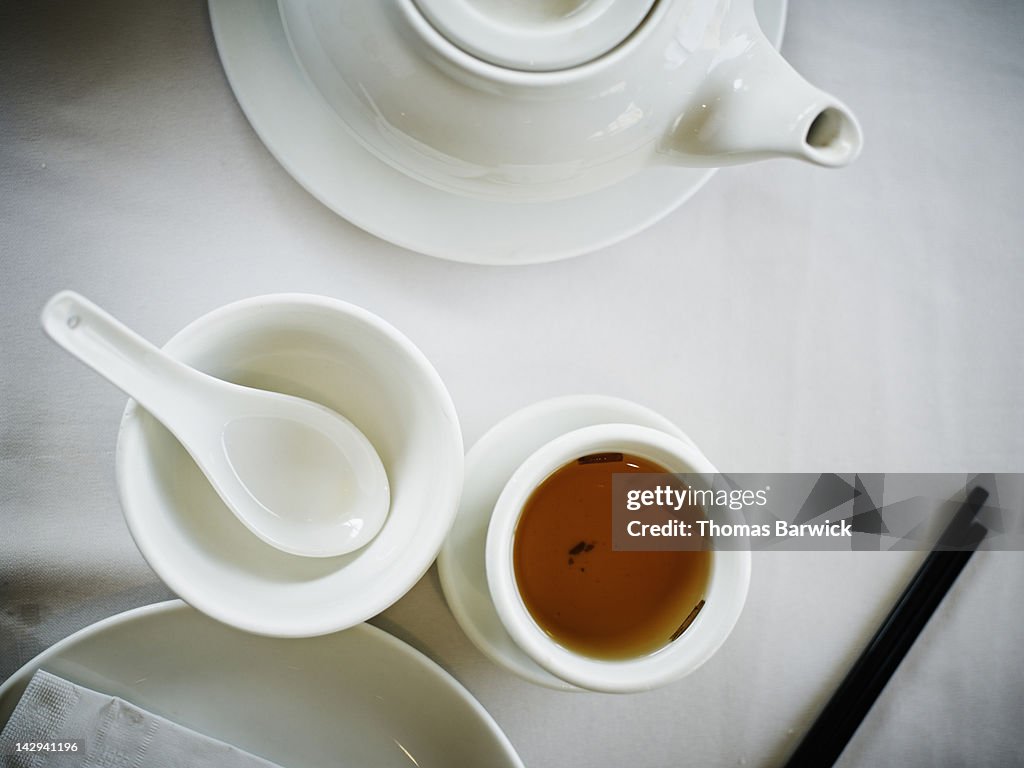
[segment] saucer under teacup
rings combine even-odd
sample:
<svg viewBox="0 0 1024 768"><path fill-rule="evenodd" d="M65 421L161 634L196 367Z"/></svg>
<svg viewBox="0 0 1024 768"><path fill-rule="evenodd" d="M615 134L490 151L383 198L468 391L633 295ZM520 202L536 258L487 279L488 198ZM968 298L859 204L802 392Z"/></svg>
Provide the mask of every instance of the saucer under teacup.
<svg viewBox="0 0 1024 768"><path fill-rule="evenodd" d="M692 440L668 419L645 407L623 399L594 395L578 395L553 398L530 405L500 421L475 443L466 456L466 473L458 514L438 558L439 572L443 591L456 620L477 648L492 660L514 674L539 685L560 690L581 690L550 673L533 661L513 640L503 625L489 593L485 561L486 539L493 509L504 487L517 468L538 449L561 435L581 428L610 423L630 424L659 430L692 446Z"/></svg>

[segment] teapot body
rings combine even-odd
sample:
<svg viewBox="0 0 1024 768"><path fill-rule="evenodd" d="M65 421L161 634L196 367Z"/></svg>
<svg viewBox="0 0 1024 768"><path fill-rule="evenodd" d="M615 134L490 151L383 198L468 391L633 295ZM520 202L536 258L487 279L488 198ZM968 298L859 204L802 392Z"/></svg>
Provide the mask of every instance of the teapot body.
<svg viewBox="0 0 1024 768"><path fill-rule="evenodd" d="M360 142L383 161L434 187L466 196L538 201L583 195L615 183L654 162L710 166L757 158L757 151L704 150L705 134L716 132L715 109L723 70L741 70L771 47L760 33L750 0L660 0L621 45L579 66L549 71L528 71L495 65L456 46L430 23L413 0L278 0L293 51L311 82Z"/></svg>

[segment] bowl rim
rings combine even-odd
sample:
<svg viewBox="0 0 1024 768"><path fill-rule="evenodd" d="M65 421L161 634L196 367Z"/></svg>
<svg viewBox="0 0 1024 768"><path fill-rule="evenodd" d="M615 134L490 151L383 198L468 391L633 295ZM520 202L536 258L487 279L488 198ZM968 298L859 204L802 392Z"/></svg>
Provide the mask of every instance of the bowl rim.
<svg viewBox="0 0 1024 768"><path fill-rule="evenodd" d="M461 429L453 401L438 372L423 353L408 337L375 313L340 299L310 293L275 293L250 297L222 305L190 321L162 346L173 355L195 343L212 326L250 312L270 309L309 308L342 314L372 328L400 351L425 378L428 390L448 430L433 441L438 451L447 450L449 471L438 482L437 502L429 505L430 524L407 553L403 553L399 567L388 567L389 579L380 581L370 590L362 590L358 604L346 602L342 610L329 610L300 624L291 618L285 623L235 610L229 602L210 598L204 587L172 564L147 531L147 518L154 514L148 499L136 497L147 488L133 470L136 452L145 448L139 417L141 407L129 398L120 421L115 451L115 473L119 499L128 528L143 558L173 592L209 617L251 633L274 637L312 637L346 629L377 615L402 597L419 581L433 563L455 519L463 485L464 453Z"/></svg>

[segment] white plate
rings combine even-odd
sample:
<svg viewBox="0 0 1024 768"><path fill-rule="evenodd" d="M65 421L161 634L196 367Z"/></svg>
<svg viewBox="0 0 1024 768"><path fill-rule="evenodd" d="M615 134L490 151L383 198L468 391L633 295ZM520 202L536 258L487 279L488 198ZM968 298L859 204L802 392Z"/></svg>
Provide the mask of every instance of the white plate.
<svg viewBox="0 0 1024 768"><path fill-rule="evenodd" d="M654 166L623 182L592 194L566 200L533 204L474 199L438 190L403 174L370 154L355 138L305 78L285 38L276 0L209 0L210 13L219 54L232 89L259 137L288 172L321 202L356 225L397 245L438 257L480 264L522 264L567 258L613 244L649 226L679 206L710 178L714 170ZM787 0L757 0L757 13L767 36L777 44L781 43Z"/></svg>
<svg viewBox="0 0 1024 768"><path fill-rule="evenodd" d="M616 398L590 395L553 398L528 406L502 420L477 441L466 455L465 482L458 514L438 558L439 573L444 594L457 621L474 644L497 664L534 683L559 690L579 690L540 667L517 646L504 628L490 598L484 560L487 531L494 505L508 480L521 463L543 445L569 431L598 424L625 423L655 428L693 444L689 437L664 417L640 405Z"/></svg>
<svg viewBox="0 0 1024 768"><path fill-rule="evenodd" d="M283 640L256 636L227 627L175 600L123 613L83 629L48 649L18 671L0 689L0 729L7 721L32 674L40 667L81 685L119 697L180 724L290 768L334 766L493 766L497 768L522 768L522 762L498 726L471 694L432 661L387 633L366 624L324 637Z"/></svg>

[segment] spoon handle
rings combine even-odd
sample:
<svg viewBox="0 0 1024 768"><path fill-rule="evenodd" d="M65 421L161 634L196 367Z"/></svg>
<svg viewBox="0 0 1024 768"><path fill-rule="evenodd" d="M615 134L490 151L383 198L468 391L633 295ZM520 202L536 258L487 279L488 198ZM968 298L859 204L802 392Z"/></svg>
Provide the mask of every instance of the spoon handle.
<svg viewBox="0 0 1024 768"><path fill-rule="evenodd" d="M56 343L121 389L162 422L178 394L187 390L181 386L184 378L194 387L192 371L140 336L83 296L71 291L60 291L49 300L42 311L41 319L44 330Z"/></svg>

